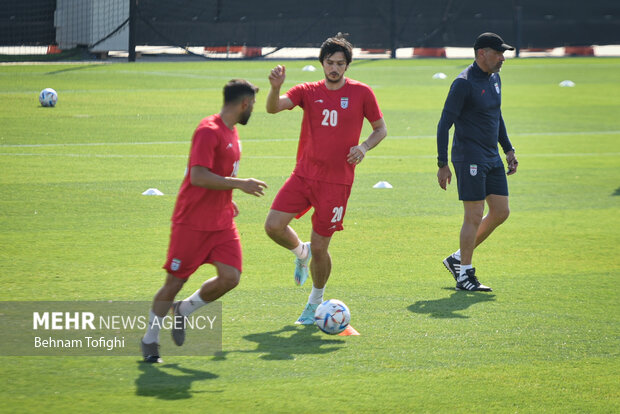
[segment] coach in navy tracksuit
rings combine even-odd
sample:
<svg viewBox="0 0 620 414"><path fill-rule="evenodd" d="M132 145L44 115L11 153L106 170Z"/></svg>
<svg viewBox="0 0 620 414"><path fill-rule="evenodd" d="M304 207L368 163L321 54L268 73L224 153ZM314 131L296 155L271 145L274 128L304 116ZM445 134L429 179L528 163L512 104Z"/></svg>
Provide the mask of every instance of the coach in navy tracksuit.
<svg viewBox="0 0 620 414"><path fill-rule="evenodd" d="M459 198L464 204L464 220L460 235L460 249L442 262L455 278L457 290L486 291L492 290L478 281L472 263L473 250L490 235L494 229L505 221L509 214L508 189L503 163L498 151L498 142L506 155L509 175L516 173L518 163L501 114L501 81L498 73L505 59L503 55L506 50L515 50L512 46L505 44L501 37L493 33L482 33L474 44L475 62L463 71L454 81L447 97L437 131L438 169L437 177L440 187L445 190L452 176L448 162L447 150L451 125L455 125L451 156L457 179ZM483 218L485 200L488 206L488 214Z"/></svg>

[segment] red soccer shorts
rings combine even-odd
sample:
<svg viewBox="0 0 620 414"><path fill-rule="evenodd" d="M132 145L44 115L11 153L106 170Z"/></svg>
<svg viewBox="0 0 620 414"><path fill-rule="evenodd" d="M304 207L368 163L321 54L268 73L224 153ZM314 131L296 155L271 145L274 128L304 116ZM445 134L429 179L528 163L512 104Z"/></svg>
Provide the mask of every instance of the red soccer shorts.
<svg viewBox="0 0 620 414"><path fill-rule="evenodd" d="M346 211L347 202L351 192L351 185L329 183L305 178L292 174L287 180L276 196L272 204L271 209L287 213L298 213L297 218L303 216L310 208L314 207L312 218L313 231L324 237L331 237L334 232L343 230L343 221Z"/></svg>
<svg viewBox="0 0 620 414"><path fill-rule="evenodd" d="M184 225L173 223L166 263L163 267L167 272L180 279L188 279L202 264L218 262L231 266L242 272L242 253L239 233L235 226L229 230L211 231L198 231Z"/></svg>

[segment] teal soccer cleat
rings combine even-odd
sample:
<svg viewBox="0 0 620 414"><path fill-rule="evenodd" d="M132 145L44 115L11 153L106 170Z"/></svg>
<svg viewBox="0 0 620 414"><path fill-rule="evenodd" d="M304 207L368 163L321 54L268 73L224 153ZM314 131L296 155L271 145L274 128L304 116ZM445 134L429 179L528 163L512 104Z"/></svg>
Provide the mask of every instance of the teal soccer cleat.
<svg viewBox="0 0 620 414"><path fill-rule="evenodd" d="M296 265L295 270L294 279L295 277L295 283L299 286L303 285L307 279L309 274L309 270L308 266L312 256L310 246L310 241L304 244L308 250L308 254L306 258L302 260L302 259L297 258L295 262Z"/></svg>
<svg viewBox="0 0 620 414"><path fill-rule="evenodd" d="M302 313L298 319L294 324L301 325L311 325L315 324L315 314L318 304L312 304L308 303L304 309Z"/></svg>

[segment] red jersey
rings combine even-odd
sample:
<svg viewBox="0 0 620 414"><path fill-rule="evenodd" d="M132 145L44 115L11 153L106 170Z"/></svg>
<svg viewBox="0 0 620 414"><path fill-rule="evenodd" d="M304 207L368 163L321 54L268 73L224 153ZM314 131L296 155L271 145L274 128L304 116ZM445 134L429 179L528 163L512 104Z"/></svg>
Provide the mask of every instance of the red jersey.
<svg viewBox="0 0 620 414"><path fill-rule="evenodd" d="M297 163L293 172L302 177L331 183L353 185L355 167L346 161L351 147L358 145L364 117L373 123L383 117L371 88L363 83L345 78L345 85L337 90L329 90L325 85L325 80L300 84L290 89L286 94L295 106L300 106L304 111L297 156Z"/></svg>
<svg viewBox="0 0 620 414"><path fill-rule="evenodd" d="M190 171L193 166L204 166L216 175L236 177L240 158L241 149L238 134L236 128L229 129L218 114L203 119L194 132L188 164L188 168L180 189L172 218L173 223L187 225L196 230L205 231L212 231L229 229L234 226L233 220L234 212L232 201L232 190L214 190L192 185L190 181Z"/></svg>

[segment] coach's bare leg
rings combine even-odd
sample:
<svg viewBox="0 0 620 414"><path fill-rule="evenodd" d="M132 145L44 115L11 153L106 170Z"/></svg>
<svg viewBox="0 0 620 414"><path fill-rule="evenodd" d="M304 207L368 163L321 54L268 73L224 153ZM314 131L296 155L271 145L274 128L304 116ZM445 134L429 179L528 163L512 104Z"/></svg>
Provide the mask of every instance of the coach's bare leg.
<svg viewBox="0 0 620 414"><path fill-rule="evenodd" d="M478 201L464 201L464 219L460 234L461 265L472 265L472 260L473 252L476 245L476 235L481 224L484 211L484 200Z"/></svg>
<svg viewBox="0 0 620 414"><path fill-rule="evenodd" d="M152 307L154 314L160 317L164 317L169 310L176 296L183 286L187 279L180 279L168 273L164 284L155 295Z"/></svg>
<svg viewBox="0 0 620 414"><path fill-rule="evenodd" d="M296 232L288 225L296 215L296 213L287 213L271 209L268 214L265 224L265 230L268 236L279 245L291 250L299 246L300 240Z"/></svg>
<svg viewBox="0 0 620 414"><path fill-rule="evenodd" d="M490 195L485 199L489 208L487 215L482 220L477 232L475 246L477 246L487 239L492 232L507 219L510 213L508 196L494 195Z"/></svg>
<svg viewBox="0 0 620 414"><path fill-rule="evenodd" d="M216 300L237 286L240 281L241 272L237 269L235 267L224 264L220 262L214 262L213 264L217 270L217 276L214 277L204 282L199 293L201 299L206 302L211 302Z"/></svg>
<svg viewBox="0 0 620 414"><path fill-rule="evenodd" d="M318 289L324 288L331 272L331 258L328 249L331 238L322 236L313 231L312 230L311 239L311 246L312 258L310 264L310 271L313 282L313 286Z"/></svg>

